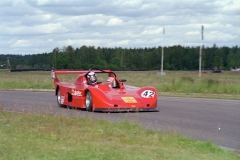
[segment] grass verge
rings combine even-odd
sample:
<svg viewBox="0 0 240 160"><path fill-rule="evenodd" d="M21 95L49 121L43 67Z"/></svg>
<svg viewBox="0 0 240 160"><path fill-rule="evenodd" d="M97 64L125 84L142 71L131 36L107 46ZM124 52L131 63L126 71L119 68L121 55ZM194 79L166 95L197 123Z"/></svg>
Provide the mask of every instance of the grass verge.
<svg viewBox="0 0 240 160"><path fill-rule="evenodd" d="M205 72L200 78L197 71L166 71L166 76L159 76L157 71L119 71L115 73L121 79L127 79L126 84L140 87L147 86L151 86L155 87L160 95L173 96L195 97L206 98L214 98L233 99L240 100L240 72L234 72L226 71L222 73L217 73ZM7 70L0 70L0 90L22 89L31 90L36 90L40 89L49 90L53 90L54 88L53 82L50 75L50 72L46 71L34 72L14 72L12 73ZM73 83L77 75L60 75L60 80L68 82Z"/></svg>
<svg viewBox="0 0 240 160"><path fill-rule="evenodd" d="M134 125L127 122L113 123L103 120L98 120L87 118L81 118L50 115L40 115L0 111L0 160L14 160L23 159L34 160L38 159L61 160L69 159L98 160L154 160L158 159L171 160L223 160L239 160L239 157L231 151L221 149L209 142L204 142L187 139L171 133L164 133L145 129L138 125Z"/></svg>

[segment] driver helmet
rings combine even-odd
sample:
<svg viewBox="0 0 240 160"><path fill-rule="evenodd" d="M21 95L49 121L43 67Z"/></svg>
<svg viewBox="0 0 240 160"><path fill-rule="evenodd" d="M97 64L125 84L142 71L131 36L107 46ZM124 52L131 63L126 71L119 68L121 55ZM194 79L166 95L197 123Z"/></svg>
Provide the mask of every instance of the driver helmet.
<svg viewBox="0 0 240 160"><path fill-rule="evenodd" d="M94 84L97 83L97 74L96 76L95 72L89 72L87 76L88 79L90 83Z"/></svg>

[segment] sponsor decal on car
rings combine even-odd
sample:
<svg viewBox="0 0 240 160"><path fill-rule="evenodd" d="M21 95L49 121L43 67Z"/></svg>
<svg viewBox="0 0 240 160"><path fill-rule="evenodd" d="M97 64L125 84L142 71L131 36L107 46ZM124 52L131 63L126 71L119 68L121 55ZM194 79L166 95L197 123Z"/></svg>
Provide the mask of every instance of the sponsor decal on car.
<svg viewBox="0 0 240 160"><path fill-rule="evenodd" d="M155 94L155 92L151 90L145 90L141 93L141 97L146 98L153 98Z"/></svg>
<svg viewBox="0 0 240 160"><path fill-rule="evenodd" d="M75 96L82 96L82 95L81 91L74 89L72 89L72 95Z"/></svg>
<svg viewBox="0 0 240 160"><path fill-rule="evenodd" d="M121 97L125 103L137 103L137 102L134 97Z"/></svg>
<svg viewBox="0 0 240 160"><path fill-rule="evenodd" d="M65 99L65 96L61 96L60 99L60 103L63 104Z"/></svg>

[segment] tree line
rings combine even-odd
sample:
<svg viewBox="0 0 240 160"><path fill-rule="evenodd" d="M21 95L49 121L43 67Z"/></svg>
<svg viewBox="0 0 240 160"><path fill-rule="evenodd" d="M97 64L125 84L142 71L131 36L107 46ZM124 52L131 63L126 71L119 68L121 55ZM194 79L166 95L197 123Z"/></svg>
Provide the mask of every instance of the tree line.
<svg viewBox="0 0 240 160"><path fill-rule="evenodd" d="M29 55L12 55L8 54L4 55L0 54L0 65L2 68L7 67L7 56L10 62L11 69L39 68L46 69L88 69L94 67L103 69L122 70L159 70L161 67L161 63L162 47L144 48L124 48L118 47L112 48L88 46L85 45L75 49L71 46L60 48L56 47L50 53L46 53ZM228 70L233 67L240 67L240 49L237 45L231 48L223 46L224 47L217 47L215 43L212 47L202 47L202 68L203 70L219 68ZM176 45L177 46L164 47L164 70L199 70L199 53L200 47L187 47Z"/></svg>

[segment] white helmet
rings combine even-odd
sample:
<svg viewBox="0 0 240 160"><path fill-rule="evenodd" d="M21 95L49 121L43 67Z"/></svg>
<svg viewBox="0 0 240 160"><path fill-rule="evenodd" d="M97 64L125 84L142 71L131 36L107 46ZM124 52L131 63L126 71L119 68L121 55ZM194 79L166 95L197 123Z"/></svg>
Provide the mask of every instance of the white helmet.
<svg viewBox="0 0 240 160"><path fill-rule="evenodd" d="M91 84L93 84L97 83L97 74L96 76L95 72L89 72L87 76L88 79Z"/></svg>

